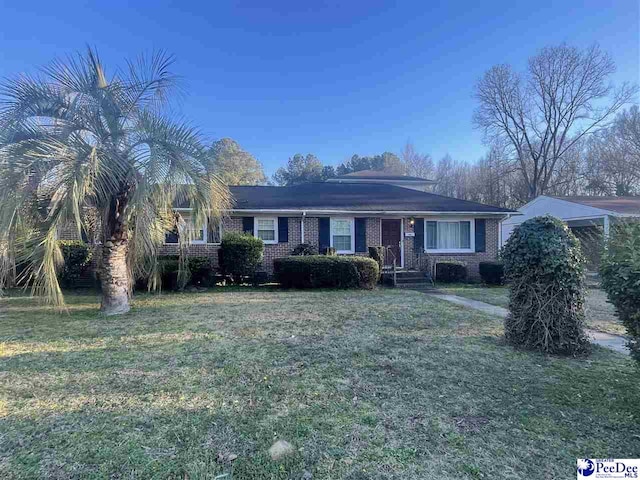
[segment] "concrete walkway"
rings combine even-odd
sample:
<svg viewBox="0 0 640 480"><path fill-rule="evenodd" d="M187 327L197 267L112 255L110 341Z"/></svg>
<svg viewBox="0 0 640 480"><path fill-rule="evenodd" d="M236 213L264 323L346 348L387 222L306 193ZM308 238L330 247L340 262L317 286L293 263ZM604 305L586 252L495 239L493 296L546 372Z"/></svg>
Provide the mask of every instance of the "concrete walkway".
<svg viewBox="0 0 640 480"><path fill-rule="evenodd" d="M508 310L502 307L489 304L483 302L454 295L434 292L425 292L427 295L459 305L481 311L488 314L504 318L508 315ZM586 329L586 333L594 344L607 348L622 354L629 355L629 349L625 346L626 341L624 337L600 332L588 329Z"/></svg>

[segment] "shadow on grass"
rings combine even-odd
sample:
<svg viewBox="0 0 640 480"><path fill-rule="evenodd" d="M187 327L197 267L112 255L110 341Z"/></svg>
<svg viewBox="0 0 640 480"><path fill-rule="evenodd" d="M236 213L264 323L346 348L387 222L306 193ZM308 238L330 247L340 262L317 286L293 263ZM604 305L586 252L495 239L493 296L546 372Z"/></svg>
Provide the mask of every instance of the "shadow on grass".
<svg viewBox="0 0 640 480"><path fill-rule="evenodd" d="M121 318L98 318L72 313L76 326L48 315L30 319L25 312L0 327L5 339L25 320L32 332L3 344L20 352L3 358L1 401L0 473L10 478L173 477L205 478L223 471L217 454L236 453L235 478L300 478L306 469L317 478L455 478L462 475L490 478L564 478L574 473L575 458L581 455L622 457L630 451L640 451L637 372L628 358L598 350L588 359L565 359L512 350L496 333L502 322L485 315L431 301L424 295L392 292L376 295L365 292L286 292L266 295L252 291L229 295L176 294L167 299L171 307L157 307L157 297L142 298L141 309ZM298 451L282 466L269 460L266 451L276 438L290 441Z"/></svg>

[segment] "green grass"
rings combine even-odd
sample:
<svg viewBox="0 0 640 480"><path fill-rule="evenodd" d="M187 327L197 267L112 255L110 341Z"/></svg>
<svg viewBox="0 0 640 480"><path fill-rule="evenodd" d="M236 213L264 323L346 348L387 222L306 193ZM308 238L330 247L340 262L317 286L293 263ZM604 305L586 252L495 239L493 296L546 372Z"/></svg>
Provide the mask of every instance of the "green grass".
<svg viewBox="0 0 640 480"><path fill-rule="evenodd" d="M508 287L496 286L486 286L478 284L438 284L438 290L450 294L464 297L507 308L509 303L508 294Z"/></svg>
<svg viewBox="0 0 640 480"><path fill-rule="evenodd" d="M231 469L228 454L239 455L233 464L233 479L312 479L538 479L573 478L576 457L628 457L640 451L640 384L637 370L629 358L599 348L587 359L558 358L518 351L502 343L502 321L419 294L402 290L290 292L232 289L204 293L137 296L131 313L121 317L98 317L98 298L92 294L69 294L69 314L59 314L22 296L0 299L0 479L141 478L210 479ZM288 440L296 449L296 454L281 463L271 461L266 450L278 439Z"/></svg>
<svg viewBox="0 0 640 480"><path fill-rule="evenodd" d="M586 302L585 306L586 324L588 328L616 335L625 335L626 331L624 326L620 321L613 305L608 302L606 293L603 290L595 288L588 288L586 294ZM439 285L437 288L443 292L468 298L507 308L509 303L508 296L508 287L491 287L475 284L456 284L458 285L444 286Z"/></svg>

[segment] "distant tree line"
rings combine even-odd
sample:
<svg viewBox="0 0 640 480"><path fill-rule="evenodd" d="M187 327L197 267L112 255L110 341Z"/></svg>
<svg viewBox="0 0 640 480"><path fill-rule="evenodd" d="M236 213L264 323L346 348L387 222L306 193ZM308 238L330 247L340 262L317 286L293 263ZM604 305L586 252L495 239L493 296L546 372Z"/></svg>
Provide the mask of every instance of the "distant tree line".
<svg viewBox="0 0 640 480"><path fill-rule="evenodd" d="M409 141L398 154L389 151L368 157L355 154L338 166L324 164L315 154L295 153L272 177L273 184L284 185L323 181L336 176L372 169L436 180L434 193L506 207L516 208L539 195L640 195L640 110L636 102L637 86L626 83L615 89L609 80L616 67L611 58L596 45L583 50L563 44L545 48L530 58L524 72L515 72L510 65L497 65L489 69L475 86L476 108L473 119L475 126L483 132L487 153L475 162L455 159L448 155L436 161L427 153L419 153ZM263 184L268 182L260 163L231 139L222 139L212 145L211 154L213 170L228 184Z"/></svg>

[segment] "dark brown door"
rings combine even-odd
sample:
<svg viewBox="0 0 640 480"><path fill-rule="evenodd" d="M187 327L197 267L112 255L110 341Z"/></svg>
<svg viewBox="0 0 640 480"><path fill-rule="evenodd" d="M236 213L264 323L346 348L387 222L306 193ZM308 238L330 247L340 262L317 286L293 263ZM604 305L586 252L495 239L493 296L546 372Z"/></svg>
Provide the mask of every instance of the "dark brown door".
<svg viewBox="0 0 640 480"><path fill-rule="evenodd" d="M401 219L381 219L382 241L382 245L387 248L384 261L386 266L392 266L395 257L397 267L401 267L401 255L400 251L401 233Z"/></svg>

